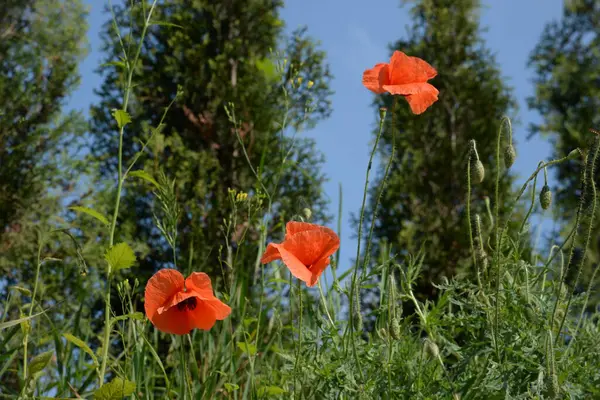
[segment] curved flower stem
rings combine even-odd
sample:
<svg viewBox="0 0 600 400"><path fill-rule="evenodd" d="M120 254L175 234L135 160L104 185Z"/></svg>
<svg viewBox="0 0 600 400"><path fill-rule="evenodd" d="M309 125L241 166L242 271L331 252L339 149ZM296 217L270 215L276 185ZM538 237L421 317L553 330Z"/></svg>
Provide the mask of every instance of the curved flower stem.
<svg viewBox="0 0 600 400"><path fill-rule="evenodd" d="M319 289L320 295L321 300L323 304L323 308L324 308L329 321L333 329L337 331L336 325L335 324L331 316L327 307L327 303L322 288L321 283L319 280L317 283Z"/></svg>

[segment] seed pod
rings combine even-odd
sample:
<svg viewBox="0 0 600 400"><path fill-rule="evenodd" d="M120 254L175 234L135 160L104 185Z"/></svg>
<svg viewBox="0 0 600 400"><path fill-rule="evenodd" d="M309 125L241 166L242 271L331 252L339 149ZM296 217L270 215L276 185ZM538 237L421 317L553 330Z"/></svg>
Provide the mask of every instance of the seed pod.
<svg viewBox="0 0 600 400"><path fill-rule="evenodd" d="M429 356L433 358L437 358L439 355L439 349L436 343L432 341L428 338L424 338L424 347L425 353Z"/></svg>
<svg viewBox="0 0 600 400"><path fill-rule="evenodd" d="M484 179L485 175L485 170L483 164L480 160L473 160L471 163L471 181L476 184L477 184L481 183Z"/></svg>
<svg viewBox="0 0 600 400"><path fill-rule="evenodd" d="M481 265L481 270L482 272L486 270L487 270L488 264L488 256L484 249L483 248L479 248L475 250L475 254L476 260L479 265Z"/></svg>
<svg viewBox="0 0 600 400"><path fill-rule="evenodd" d="M352 315L354 327L355 331L360 332L363 330L363 322L360 304L360 299L358 295L357 294L354 304Z"/></svg>
<svg viewBox="0 0 600 400"><path fill-rule="evenodd" d="M391 328L390 333L392 338L396 340L400 339L401 335L400 334L400 325L398 319L395 317L393 317L391 323Z"/></svg>
<svg viewBox="0 0 600 400"><path fill-rule="evenodd" d="M504 159L506 168L508 169L513 165L516 158L516 152L511 142L504 150Z"/></svg>
<svg viewBox="0 0 600 400"><path fill-rule="evenodd" d="M544 210L548 209L551 205L552 199L552 194L550 189L548 185L544 185L540 193L540 202L541 206Z"/></svg>

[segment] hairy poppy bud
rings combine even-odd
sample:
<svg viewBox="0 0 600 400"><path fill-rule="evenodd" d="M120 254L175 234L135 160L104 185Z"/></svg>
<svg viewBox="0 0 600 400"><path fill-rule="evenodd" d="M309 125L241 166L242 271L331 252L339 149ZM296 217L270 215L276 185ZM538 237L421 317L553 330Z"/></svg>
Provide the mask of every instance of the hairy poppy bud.
<svg viewBox="0 0 600 400"><path fill-rule="evenodd" d="M550 189L548 185L544 185L540 193L540 203L542 207L545 211L547 209L551 206L552 198L552 194Z"/></svg>
<svg viewBox="0 0 600 400"><path fill-rule="evenodd" d="M304 218L308 221L310 220L312 216L312 212L310 208L304 208L302 211Z"/></svg>
<svg viewBox="0 0 600 400"><path fill-rule="evenodd" d="M355 331L362 331L363 329L363 321L361 312L360 307L359 299L358 298L355 302L354 306L353 315L352 315Z"/></svg>
<svg viewBox="0 0 600 400"><path fill-rule="evenodd" d="M484 179L485 175L485 170L483 164L480 160L476 159L478 160L473 160L471 163L471 181L476 184L477 184L481 183Z"/></svg>
<svg viewBox="0 0 600 400"><path fill-rule="evenodd" d="M400 325L398 319L395 317L393 317L391 323L391 328L390 333L392 338L396 340L400 339L401 335L400 334Z"/></svg>
<svg viewBox="0 0 600 400"><path fill-rule="evenodd" d="M580 150L578 148L573 150L567 155L568 159L574 159L580 156L581 154Z"/></svg>
<svg viewBox="0 0 600 400"><path fill-rule="evenodd" d="M380 120L384 120L386 116L387 110L387 108L383 107L382 106L379 110Z"/></svg>
<svg viewBox="0 0 600 400"><path fill-rule="evenodd" d="M429 356L433 358L437 358L439 355L439 349L437 345L432 341L428 338L424 338L424 347L425 353Z"/></svg>
<svg viewBox="0 0 600 400"><path fill-rule="evenodd" d="M481 271L485 271L487 269L488 265L488 256L484 249L480 248L475 250L475 254L476 260L479 265L481 265Z"/></svg>
<svg viewBox="0 0 600 400"><path fill-rule="evenodd" d="M513 165L516 158L516 152L511 142L504 150L504 159L506 168L508 169Z"/></svg>

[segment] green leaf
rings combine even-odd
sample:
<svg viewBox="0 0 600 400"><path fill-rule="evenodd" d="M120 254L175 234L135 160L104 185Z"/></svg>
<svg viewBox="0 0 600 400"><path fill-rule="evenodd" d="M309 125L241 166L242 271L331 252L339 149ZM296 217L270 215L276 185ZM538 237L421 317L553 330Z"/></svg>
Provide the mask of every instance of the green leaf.
<svg viewBox="0 0 600 400"><path fill-rule="evenodd" d="M74 211L84 213L92 217L93 217L101 222L105 225L109 225L109 222L107 218L98 212L92 209L86 207L78 206L73 206L68 208Z"/></svg>
<svg viewBox="0 0 600 400"><path fill-rule="evenodd" d="M49 363L54 353L53 351L49 351L40 354L34 357L29 364L28 377L29 379L35 374L40 372L44 370Z"/></svg>
<svg viewBox="0 0 600 400"><path fill-rule="evenodd" d="M111 324L113 324L119 321L129 319L139 320L143 320L145 315L141 312L135 312L133 313L118 316L111 319Z"/></svg>
<svg viewBox="0 0 600 400"><path fill-rule="evenodd" d="M117 122L119 128L122 128L132 121L130 116L126 111L120 110L113 110L113 115L115 119Z"/></svg>
<svg viewBox="0 0 600 400"><path fill-rule="evenodd" d="M245 342L237 342L237 347L243 351L245 353L251 356L256 354L257 350L256 346L252 344Z"/></svg>
<svg viewBox="0 0 600 400"><path fill-rule="evenodd" d="M34 314L28 317L25 317L5 322L1 323L0 324L0 331L4 329L8 328L12 326L18 325L24 322L34 318L44 313L46 311L43 311L36 314Z"/></svg>
<svg viewBox="0 0 600 400"><path fill-rule="evenodd" d="M70 342L79 348L87 353L91 357L93 361L95 366L98 366L98 362L97 358L91 349L84 341L73 335L69 333L64 333L63 336L66 340Z"/></svg>
<svg viewBox="0 0 600 400"><path fill-rule="evenodd" d="M150 174L143 170L138 170L134 171L131 171L128 175L142 179L150 183L156 187L158 188L160 186L158 183Z"/></svg>
<svg viewBox="0 0 600 400"><path fill-rule="evenodd" d="M127 67L127 65L122 61L112 61L100 65L100 67L113 66L124 69L128 68Z"/></svg>
<svg viewBox="0 0 600 400"><path fill-rule="evenodd" d="M263 386L258 389L258 392L259 396L270 395L281 395L286 393L287 392L283 389L279 387L273 386Z"/></svg>
<svg viewBox="0 0 600 400"><path fill-rule="evenodd" d="M105 257L106 260L109 264L111 272L115 272L119 270L129 268L135 264L136 258L135 254L129 245L125 243L118 243L112 247L106 252Z"/></svg>
<svg viewBox="0 0 600 400"><path fill-rule="evenodd" d="M14 289L27 296L31 296L32 294L30 290L19 286L10 286L9 289Z"/></svg>
<svg viewBox="0 0 600 400"><path fill-rule="evenodd" d="M180 28L178 29L183 29L183 26L168 22L158 21L154 21L149 24L150 25L155 25L162 26Z"/></svg>
<svg viewBox="0 0 600 400"><path fill-rule="evenodd" d="M232 391L240 389L239 388L239 386L237 384L229 383L225 383L224 386L228 391Z"/></svg>
<svg viewBox="0 0 600 400"><path fill-rule="evenodd" d="M99 400L120 400L124 397L129 396L135 391L136 386L133 382L119 378L114 378L112 381L104 385L98 389L94 393L94 399Z"/></svg>

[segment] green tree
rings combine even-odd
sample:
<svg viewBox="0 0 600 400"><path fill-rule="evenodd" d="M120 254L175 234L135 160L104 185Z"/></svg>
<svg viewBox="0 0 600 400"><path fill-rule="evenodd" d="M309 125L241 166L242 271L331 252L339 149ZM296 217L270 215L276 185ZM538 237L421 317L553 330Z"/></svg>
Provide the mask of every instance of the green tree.
<svg viewBox="0 0 600 400"><path fill-rule="evenodd" d="M305 30L298 30L286 40L278 12L283 3L269 0L238 0L226 2L175 0L158 4L136 69L130 113L133 122L126 127L124 160L131 160L140 149L139 141L148 139L151 128L159 126L165 108L179 95L164 119L159 133L155 134L138 166L154 176L161 170L176 180L175 189L182 211L179 223L178 250L181 270L201 270L220 278L226 243L231 244L248 265L247 272L252 274L257 251L256 246L237 246L240 232L249 227L248 237L256 236L258 215L239 219L228 230L222 228L232 212L229 189L246 191L256 196L265 186L276 201L272 209L272 220L289 219L306 207L313 209L314 220L323 220L325 200L320 189L324 178L320 171L322 156L316 149L312 140L290 135L330 114L329 70L325 62L325 55L306 34ZM107 64L101 70L104 81L98 93L101 101L92 108L92 130L95 138L93 154L106 162L100 172L113 182L116 169L117 126L110 110L118 107L123 86L122 47L133 48L143 26L144 4L139 2L129 14L129 0L114 8L117 26L128 27L120 32L121 41L117 38L112 22L107 23L103 31ZM152 249L142 257L140 274L147 275L172 262L172 256L153 220L154 197L145 189L128 180L120 216L121 222L131 227L129 235ZM260 183L246 161L246 154L260 178ZM284 55L277 58L276 48L282 48ZM293 149L280 168L292 143ZM238 134L244 144L243 149L239 142Z"/></svg>
<svg viewBox="0 0 600 400"><path fill-rule="evenodd" d="M9 282L30 282L32 268L27 268L28 262L20 263L15 261L35 255L35 240L31 241L33 227L44 223L50 215L60 211L60 195L69 192L76 176L70 168L63 168L77 152L79 140L85 130L85 122L79 112L62 113L63 108L68 97L79 84L78 66L87 49L85 19L87 14L79 0L6 0L0 9L0 273ZM23 265L25 268L15 269L15 265Z"/></svg>
<svg viewBox="0 0 600 400"><path fill-rule="evenodd" d="M574 0L565 2L562 19L547 24L537 45L530 56L529 65L534 71L535 95L528 99L529 107L542 115L542 123L535 123L530 126L530 134L548 138L552 142L554 149L554 157L561 157L578 147L584 149L588 148L593 136L588 129L593 128L600 129L600 3L596 0ZM556 178L560 185L556 188L555 215L565 228L571 229L566 223L574 220L579 201L580 186L579 177L583 165L581 159L574 159L558 165ZM592 271L591 266L597 264L600 259L600 231L597 224L593 230L592 243L587 252L587 263L583 271L583 279L580 283L588 282ZM570 273L567 280L571 280L575 277ZM576 268L571 268L569 272L574 272Z"/></svg>
<svg viewBox="0 0 600 400"><path fill-rule="evenodd" d="M383 161L371 191L367 220L370 220L385 167L392 151L392 136L390 130L394 128L397 151L377 214L374 236L374 253L386 242L400 259L407 254L416 255L423 244L425 252L423 274L415 290L421 297L430 298L438 293L433 285L443 276L450 277L459 272L469 273L473 270L458 267L470 265L470 246L465 208L467 189L467 163L471 138L476 141L479 156L485 168L485 178L482 183L472 185L472 216L479 212L484 223L484 230L491 228L485 207L484 196L489 197L493 208L496 168L495 164L496 142L502 117L514 111L515 103L510 90L503 81L495 59L482 40L478 14L481 3L477 0L423 0L415 2L410 11L413 23L408 38L399 40L390 46L390 51L399 50L428 61L439 73L430 83L440 90L439 100L422 115L413 115L405 100L401 99L393 112L393 98L388 94L378 96L375 102L377 109L384 107L388 108L387 127L394 120L395 127L386 129L383 136L380 154ZM512 179L501 162L500 198L509 199ZM509 143L503 138L502 149Z"/></svg>

